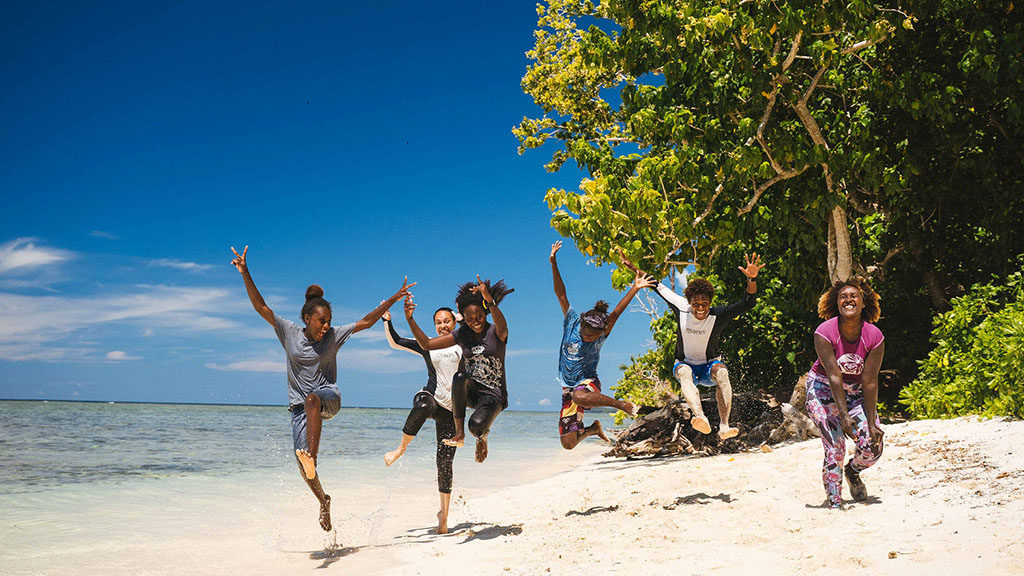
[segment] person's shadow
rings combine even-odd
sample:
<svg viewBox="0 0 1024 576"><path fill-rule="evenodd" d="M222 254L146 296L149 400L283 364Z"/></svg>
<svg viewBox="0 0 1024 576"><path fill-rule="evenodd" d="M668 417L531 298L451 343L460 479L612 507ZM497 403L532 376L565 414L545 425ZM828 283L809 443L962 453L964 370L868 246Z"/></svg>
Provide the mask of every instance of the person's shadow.
<svg viewBox="0 0 1024 576"><path fill-rule="evenodd" d="M723 493L713 496L702 492L684 496L677 497L675 501L662 507L667 510L673 510L681 505L689 505L694 504L705 505L710 504L712 500L717 500L726 503L730 503L734 501L731 495Z"/></svg>
<svg viewBox="0 0 1024 576"><path fill-rule="evenodd" d="M877 496L871 495L862 501L857 501L843 500L844 506L871 505L881 504L882 500ZM827 497L822 503L816 505L814 504L805 504L805 508L812 509L829 509L831 505Z"/></svg>
<svg viewBox="0 0 1024 576"><path fill-rule="evenodd" d="M346 547L338 546L336 547L329 547L322 550L314 551L309 554L310 560L319 560L323 562L316 568L321 569L326 568L344 557L355 553L366 547L362 546Z"/></svg>

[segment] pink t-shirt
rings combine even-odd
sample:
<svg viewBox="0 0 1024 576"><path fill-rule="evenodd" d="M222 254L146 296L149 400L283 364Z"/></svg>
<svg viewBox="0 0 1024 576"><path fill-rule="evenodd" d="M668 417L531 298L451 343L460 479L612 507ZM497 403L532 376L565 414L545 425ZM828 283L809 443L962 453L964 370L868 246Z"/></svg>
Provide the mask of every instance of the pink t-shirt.
<svg viewBox="0 0 1024 576"><path fill-rule="evenodd" d="M860 383L866 358L869 352L881 344L884 338L880 330L873 324L864 321L860 337L856 343L847 342L841 337L838 324L838 317L834 317L821 323L814 333L822 336L831 343L839 366L842 372L844 382L851 383ZM812 371L826 378L827 374L819 359L813 364Z"/></svg>

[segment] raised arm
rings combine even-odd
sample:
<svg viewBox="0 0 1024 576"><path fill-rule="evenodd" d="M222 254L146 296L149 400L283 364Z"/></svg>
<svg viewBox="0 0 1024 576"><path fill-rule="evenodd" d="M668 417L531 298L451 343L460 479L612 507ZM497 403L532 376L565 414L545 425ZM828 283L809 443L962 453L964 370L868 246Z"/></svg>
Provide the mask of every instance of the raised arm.
<svg viewBox="0 0 1024 576"><path fill-rule="evenodd" d="M746 266L740 266L739 269L747 278L746 292L749 294L756 294L756 282L755 280L763 266L761 262L760 257L756 252L749 255L745 255L746 262Z"/></svg>
<svg viewBox="0 0 1024 576"><path fill-rule="evenodd" d="M496 334L503 342L507 342L508 332L507 324L502 312L489 293L487 286L477 274L478 286L471 288L472 291L481 295L484 301L484 305L491 313L492 319L496 330Z"/></svg>
<svg viewBox="0 0 1024 576"><path fill-rule="evenodd" d="M549 258L552 270L553 285L554 291L562 310L564 316L566 315L570 306L566 293L565 287L558 268L556 257L558 251L562 245L562 241L557 241L552 245Z"/></svg>
<svg viewBox="0 0 1024 576"><path fill-rule="evenodd" d="M413 317L413 313L416 307L410 294L405 300L404 309L408 325L415 338L418 345L425 350L433 350L446 348L455 344L455 339L453 334L449 334L430 339L420 328Z"/></svg>
<svg viewBox="0 0 1024 576"><path fill-rule="evenodd" d="M374 325L393 304L409 294L409 289L417 283L408 284L407 277L403 281L402 287L391 297L383 301L380 305L365 316L360 320L356 322L353 333L369 328Z"/></svg>
<svg viewBox="0 0 1024 576"><path fill-rule="evenodd" d="M606 323L605 336L609 335L622 312L623 313L630 302L640 289L653 287L656 283L652 277L641 272L638 272L630 288L624 296L609 315Z"/></svg>
<svg viewBox="0 0 1024 576"><path fill-rule="evenodd" d="M381 316L385 326L385 335L390 347L394 349L406 351L420 356L423 350L414 339L405 338L399 335L395 329L392 322L390 311L387 311Z"/></svg>
<svg viewBox="0 0 1024 576"><path fill-rule="evenodd" d="M259 315L273 327L275 324L273 311L267 305L255 285L247 268L246 258L248 246L245 246L241 255L232 246L231 249L235 256L231 263L234 265L241 275L249 298L252 305Z"/></svg>

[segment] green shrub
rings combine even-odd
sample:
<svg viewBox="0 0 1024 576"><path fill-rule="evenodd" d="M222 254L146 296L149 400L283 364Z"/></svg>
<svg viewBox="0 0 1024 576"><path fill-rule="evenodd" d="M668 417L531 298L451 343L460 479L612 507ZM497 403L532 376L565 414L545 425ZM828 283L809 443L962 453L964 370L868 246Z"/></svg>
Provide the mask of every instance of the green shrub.
<svg viewBox="0 0 1024 576"><path fill-rule="evenodd" d="M1024 412L1024 283L1024 268L1008 277L1004 283L975 284L968 293L952 301L952 310L935 317L931 340L936 346L921 363L917 379L900 392L901 401L913 416L920 418L954 417L970 414L1021 417Z"/></svg>

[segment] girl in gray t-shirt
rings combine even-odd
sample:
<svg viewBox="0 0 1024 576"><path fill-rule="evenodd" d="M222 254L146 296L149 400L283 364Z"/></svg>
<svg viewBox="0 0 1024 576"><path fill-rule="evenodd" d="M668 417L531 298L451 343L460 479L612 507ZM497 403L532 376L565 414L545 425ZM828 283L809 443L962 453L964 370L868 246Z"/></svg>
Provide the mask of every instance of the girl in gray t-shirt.
<svg viewBox="0 0 1024 576"><path fill-rule="evenodd" d="M293 442L300 469L307 484L320 503L319 525L326 531L331 531L330 508L330 496L323 491L316 468L322 421L333 417L340 408L340 396L337 385L337 354L340 348L351 335L374 325L394 303L410 294L407 290L414 285L404 281L401 289L360 320L340 327L331 327L332 315L330 303L323 298L324 290L315 284L308 287L301 313L304 328L273 312L267 305L255 286L247 267L246 258L248 245L240 256L232 246L235 257L232 262L242 276L250 301L259 315L273 326L287 357L286 369L289 392L289 410L292 415Z"/></svg>

